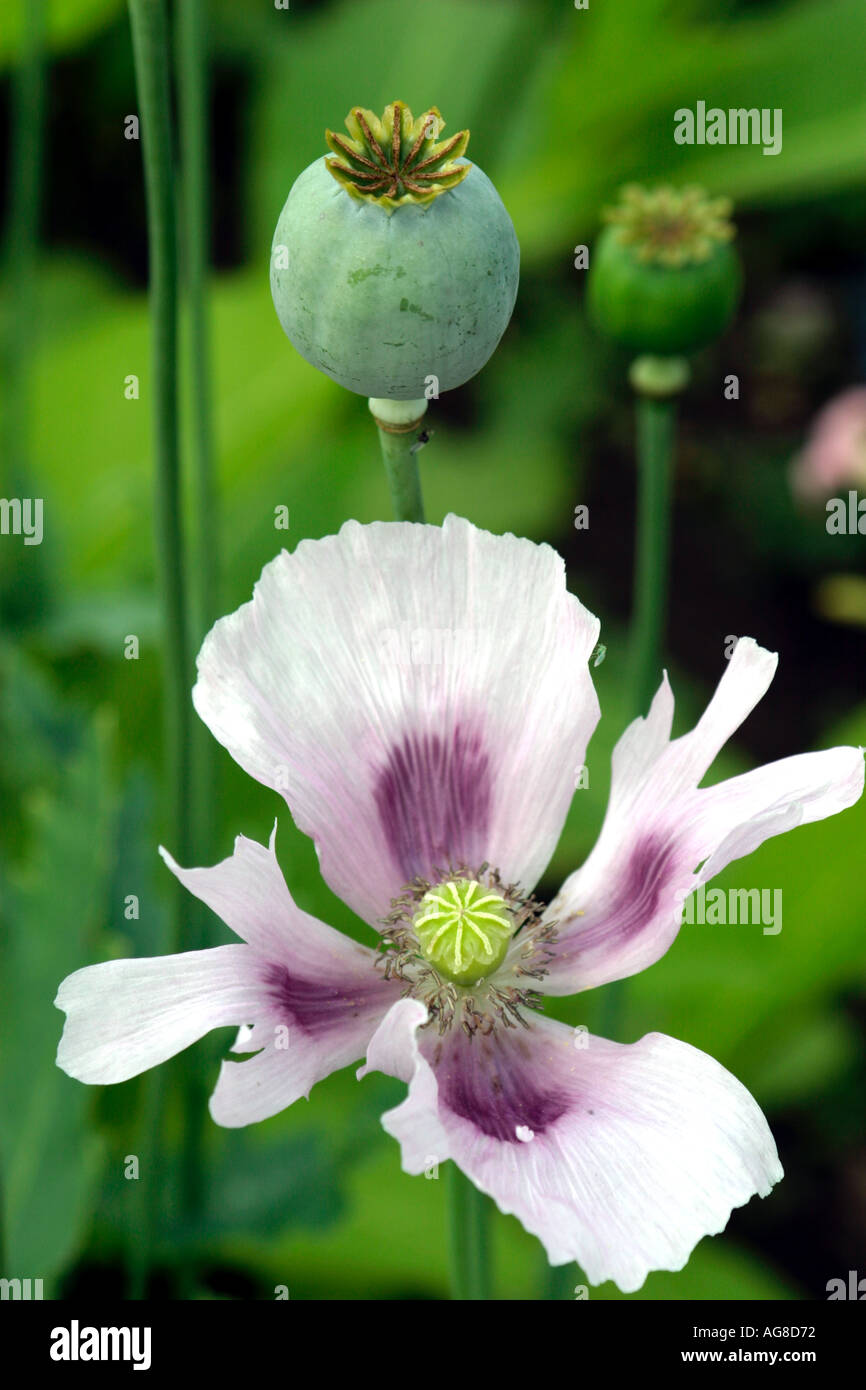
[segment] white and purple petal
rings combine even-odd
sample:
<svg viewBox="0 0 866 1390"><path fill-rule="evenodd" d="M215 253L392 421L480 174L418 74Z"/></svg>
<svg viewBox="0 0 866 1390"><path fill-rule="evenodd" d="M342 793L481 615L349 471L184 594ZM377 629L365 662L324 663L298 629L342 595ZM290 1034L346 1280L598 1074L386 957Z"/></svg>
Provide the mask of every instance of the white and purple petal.
<svg viewBox="0 0 866 1390"><path fill-rule="evenodd" d="M705 713L690 733L671 741L673 698L666 676L646 718L633 721L614 749L610 801L601 834L586 863L568 878L546 914L558 923L559 937L548 975L538 986L544 993L570 994L639 972L661 957L678 934L685 897L735 859L748 854L769 837L834 814L852 805L862 795L864 774L862 749L843 747L790 757L703 789L698 786L718 751L769 687L778 659L745 637L739 643Z"/></svg>
<svg viewBox="0 0 866 1390"><path fill-rule="evenodd" d="M224 1061L210 1109L217 1122L234 1127L268 1117L307 1093L316 1081L363 1056L369 1038L401 990L397 982L384 980L375 967L375 953L300 910L291 897L277 863L273 835L269 848L240 836L230 857L210 868L183 869L164 851L163 858L182 883L218 914L246 943L154 959L113 961L81 969L62 983L56 1002L68 1015L58 1054L58 1065L80 1080L102 1084L125 1080L171 1057L214 1028L231 1025L241 1030L232 1050L258 1054L244 1062Z"/></svg>
<svg viewBox="0 0 866 1390"><path fill-rule="evenodd" d="M365 1068L396 1075L410 1084L406 1101L382 1117L386 1130L401 1143L403 1170L418 1175L435 1162L454 1161L474 1183L541 1240L553 1265L577 1261L593 1285L612 1278L626 1293L639 1289L652 1269L681 1270L700 1238L723 1230L732 1210L757 1194L766 1195L783 1174L771 1133L757 1104L745 1088L713 1059L685 1044L655 1033L630 1046L609 1042L542 1018L533 1018L530 1028L468 1038L458 1031L441 1040L433 1030L418 1031L427 1014L416 1000L403 1000L394 1005L370 1043Z"/></svg>
<svg viewBox="0 0 866 1390"><path fill-rule="evenodd" d="M407 881L451 865L490 862L508 880L531 888L546 865L563 823L599 708L587 664L597 639L598 623L566 589L563 561L552 549L510 536L494 536L450 516L441 528L404 523L346 524L337 536L301 543L266 566L251 602L216 624L201 650L194 700L199 714L245 770L284 795L299 826L315 840L324 876L333 890L369 923L378 922Z"/></svg>
<svg viewBox="0 0 866 1390"><path fill-rule="evenodd" d="M114 960L82 968L63 980L54 1003L67 1015L56 1062L70 1076L92 1085L122 1082L169 1059L218 1026L239 1025L255 1015L265 996L262 963L246 945L227 945L205 950L154 958Z"/></svg>

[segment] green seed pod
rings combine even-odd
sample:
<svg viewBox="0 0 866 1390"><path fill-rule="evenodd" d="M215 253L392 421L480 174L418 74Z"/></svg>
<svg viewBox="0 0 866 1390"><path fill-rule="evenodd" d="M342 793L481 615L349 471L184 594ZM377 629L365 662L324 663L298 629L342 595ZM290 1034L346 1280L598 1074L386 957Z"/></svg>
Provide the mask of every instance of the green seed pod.
<svg viewBox="0 0 866 1390"><path fill-rule="evenodd" d="M356 106L345 121L350 138L327 131L326 138L336 157L322 157L304 170L292 187L277 224L271 255L271 290L280 323L300 355L347 389L367 397L422 401L465 383L485 365L506 329L515 303L519 274L519 249L514 228L496 189L481 169L463 158L469 131L439 141L443 121L435 106L416 120L403 102L393 102L380 118Z"/></svg>
<svg viewBox="0 0 866 1390"><path fill-rule="evenodd" d="M730 243L736 231L729 219L731 204L726 198L710 199L698 188L646 190L635 185L624 188L619 205L605 214L608 225L603 231L592 253L587 291L589 312L598 329L619 343L637 352L665 356L694 352L719 336L731 321L739 298L742 277L738 258Z"/></svg>

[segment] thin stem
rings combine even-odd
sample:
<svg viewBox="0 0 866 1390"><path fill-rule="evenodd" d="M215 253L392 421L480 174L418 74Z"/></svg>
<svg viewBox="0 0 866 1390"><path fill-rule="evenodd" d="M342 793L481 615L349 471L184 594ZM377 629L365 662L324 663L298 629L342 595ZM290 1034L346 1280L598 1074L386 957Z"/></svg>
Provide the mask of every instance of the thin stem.
<svg viewBox="0 0 866 1390"><path fill-rule="evenodd" d="M480 1192L452 1161L446 1175L449 1216L449 1257L452 1298L463 1301L487 1301L491 1299L490 1262L490 1199Z"/></svg>
<svg viewBox="0 0 866 1390"><path fill-rule="evenodd" d="M22 467L26 449L27 383L37 281L38 248L44 142L45 80L43 53L46 0L33 0L23 8L22 53L12 76L9 191L9 201L5 256L11 311L5 353L4 374L8 389L3 393L6 418L6 448L4 452L12 476Z"/></svg>
<svg viewBox="0 0 866 1390"><path fill-rule="evenodd" d="M670 500L676 417L675 397L656 399L640 395L637 400L637 437L638 485L636 547L632 628L633 639L630 719L646 713L661 678L662 650L667 608L670 534Z"/></svg>
<svg viewBox="0 0 866 1390"><path fill-rule="evenodd" d="M188 861L191 837L190 794L190 742L191 720L189 649L178 439L177 245L173 182L167 29L164 0L128 0L141 121L148 229L152 339L152 378L154 417L156 477L156 546L165 625L166 737L170 785L172 850L181 863Z"/></svg>
<svg viewBox="0 0 866 1390"><path fill-rule="evenodd" d="M12 78L8 220L4 257L9 299L9 313L0 366L4 380L5 413L3 437L0 441L0 461L6 459L6 468L0 477L0 489L6 498L29 495L27 422L33 331L38 283L38 252L44 144L45 74L44 52L46 0L34 0L24 8L21 56ZM22 625L39 610L41 579L31 547L27 569L20 564L20 551L6 544L0 559L0 610L10 625ZM0 1275L13 1275L6 1267L6 1191L0 1171Z"/></svg>
<svg viewBox="0 0 866 1390"><path fill-rule="evenodd" d="M196 554L192 584L196 624L202 636L215 621L219 570L219 545L216 489L213 464L212 403L207 283L209 256L208 96L207 29L202 0L181 0L177 12L177 85L182 177L182 256L188 313L188 361L191 386L193 479L195 484Z"/></svg>
<svg viewBox="0 0 866 1390"><path fill-rule="evenodd" d="M561 1301L575 1299L575 1289L586 1282L579 1266L575 1262L551 1267L544 1253L544 1266L542 1282L542 1300L547 1301Z"/></svg>
<svg viewBox="0 0 866 1390"><path fill-rule="evenodd" d="M211 375L207 286L209 257L208 94L207 28L202 0L181 0L176 15L177 87L182 176L181 197L182 262L188 314L186 356L192 418L191 457L194 492L195 560L191 573L191 601L197 646L216 618L219 569L219 534L213 456ZM207 1087L201 1051L191 1051L181 1060L182 1126L180 1183L181 1202L187 1217L194 1217L201 1209L204 1186L202 1179L204 1139L207 1116ZM194 724L193 831L196 863L212 862L216 835L217 778L216 743L203 724ZM202 904L191 904L188 916L187 949L200 949L210 944L207 915Z"/></svg>
<svg viewBox="0 0 866 1390"><path fill-rule="evenodd" d="M30 496L28 419L31 402L31 366L33 355L34 323L38 323L39 235L44 157L46 0L33 0L23 7L21 55L12 75L11 90L8 214L4 252L4 265L9 307L0 373L4 381L4 418L0 452L0 492L5 498ZM45 588L41 546L29 549L24 567L19 549L6 544L0 553L0 608L9 627L24 627L41 615Z"/></svg>
<svg viewBox="0 0 866 1390"><path fill-rule="evenodd" d="M164 0L128 0L142 137L149 253L156 492L155 497L156 553L164 616L165 648L165 717L166 761L170 803L170 845L181 863L190 863L191 840L191 686L178 441L177 241L173 183L168 35ZM145 1289L159 1214L157 1174L164 1104L163 1086L158 1082L148 1093L150 1129L141 1161L148 1177L142 1185L132 1271L136 1288ZM172 945L175 952L182 947L183 902L179 885L173 890Z"/></svg>
<svg viewBox="0 0 866 1390"><path fill-rule="evenodd" d="M165 1084L163 1072L156 1068L141 1079L142 1095L137 1147L139 1151L139 1175L137 1184L138 1219L128 1233L127 1266L128 1296L131 1301L147 1300L152 1251L156 1229L156 1215L159 1205L159 1146L154 1137L161 1126L165 1100Z"/></svg>
<svg viewBox="0 0 866 1390"><path fill-rule="evenodd" d="M425 518L418 463L419 450L412 448L418 437L417 431L405 433L392 433L377 423L382 452L395 518L401 521L423 522Z"/></svg>
<svg viewBox="0 0 866 1390"><path fill-rule="evenodd" d="M638 392L637 400L637 513L633 600L631 673L627 722L646 714L660 681L669 578L670 510L676 419L675 395L656 398ZM626 982L620 979L607 986L601 1003L599 1029L602 1034L617 1039L622 1031L626 998Z"/></svg>

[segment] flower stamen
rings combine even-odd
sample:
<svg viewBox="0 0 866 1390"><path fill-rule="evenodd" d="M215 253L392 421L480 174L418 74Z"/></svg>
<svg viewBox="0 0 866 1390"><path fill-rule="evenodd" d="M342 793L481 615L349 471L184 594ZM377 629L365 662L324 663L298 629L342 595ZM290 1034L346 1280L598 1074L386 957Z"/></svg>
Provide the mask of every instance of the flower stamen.
<svg viewBox="0 0 866 1390"><path fill-rule="evenodd" d="M542 994L517 982L522 978L542 980L554 951L556 924L542 921L543 905L521 894L516 885L503 885L499 874L485 862L475 872L462 865L444 872L435 869L433 882L416 877L392 903L392 910L382 922L382 952L377 959L386 977L404 981L404 995L421 999L442 1034L458 1024L468 1037L490 1035L498 1025L508 1029L528 1026L522 1011L540 1009Z"/></svg>

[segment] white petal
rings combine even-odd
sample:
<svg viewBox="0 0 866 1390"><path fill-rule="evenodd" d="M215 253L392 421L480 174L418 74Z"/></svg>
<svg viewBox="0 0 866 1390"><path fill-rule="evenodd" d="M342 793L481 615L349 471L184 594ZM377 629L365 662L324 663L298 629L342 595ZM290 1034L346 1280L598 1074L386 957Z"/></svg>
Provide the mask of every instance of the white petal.
<svg viewBox="0 0 866 1390"><path fill-rule="evenodd" d="M774 1142L760 1109L745 1088L709 1056L663 1035L651 1034L630 1047L573 1031L548 1019L533 1020L531 1031L498 1032L487 1038L450 1035L437 1050L437 1036L415 1037L423 1015L412 1000L396 1004L371 1042L367 1065L410 1079L408 1099L383 1117L384 1126L401 1144L403 1169L415 1175L450 1158L507 1214L513 1214L543 1242L552 1265L577 1261L593 1285L612 1278L625 1293L639 1289L652 1269L681 1270L700 1238L722 1231L732 1210L757 1194L766 1195L782 1175Z"/></svg>
<svg viewBox="0 0 866 1390"><path fill-rule="evenodd" d="M398 980L386 981L376 966L377 954L296 907L275 857L275 830L268 848L239 835L232 856L212 867L183 869L163 850L163 857L178 879L252 946L261 958L262 986L252 1028L242 1027L231 1051L258 1055L242 1062L224 1061L210 1106L214 1120L230 1127L256 1122L287 1107L333 1071L358 1060L383 1016L402 990Z"/></svg>
<svg viewBox="0 0 866 1390"><path fill-rule="evenodd" d="M671 742L673 699L666 677L647 716L630 725L614 750L610 803L599 839L585 864L567 879L546 915L558 923L559 938L549 974L538 986L544 993L567 994L634 974L656 961L668 948L678 932L686 896L736 858L747 855L768 837L845 810L862 795L864 772L862 749L842 748L791 757L706 788L697 787L719 749L764 692L775 669L776 658L743 637L705 713L692 732Z"/></svg>
<svg viewBox="0 0 866 1390"><path fill-rule="evenodd" d="M275 853L276 824L267 847L241 835L236 837L232 855L214 866L183 869L164 848L159 848L162 858L181 883L221 918L241 938L268 960L289 962L295 974L322 979L351 975L365 981L381 978L373 974L376 953L300 909L291 896Z"/></svg>
<svg viewBox="0 0 866 1390"><path fill-rule="evenodd" d="M56 1003L69 1014L58 1054L58 1065L82 1081L104 1083L123 1080L167 1059L216 1026L236 1025L239 1029L232 1051L258 1053L245 1063L225 1062L210 1106L215 1119L226 1125L247 1124L286 1107L329 1073L362 1057L368 1040L402 988L398 981L385 981L376 967L376 954L296 908L275 858L273 836L269 849L239 836L232 856L211 868L182 869L163 851L167 864L183 883L249 943L150 960L109 962L76 972L62 984Z"/></svg>
<svg viewBox="0 0 866 1390"><path fill-rule="evenodd" d="M246 945L229 945L206 950L155 958L110 961L79 969L62 982L54 1004L68 1014L57 1055L57 1064L71 1076L86 1083L105 1084L123 1081L165 1061L218 1026L241 1025L259 1012L265 993L260 961Z"/></svg>
<svg viewBox="0 0 866 1390"><path fill-rule="evenodd" d="M315 1083L363 1056L370 1038L394 997L393 989L385 1000L360 1007L343 1007L323 1016L320 1025L311 1029L289 1014L272 1013L260 1021L244 1041L243 1051L258 1049L255 1056L243 1061L223 1060L216 1087L210 1101L212 1119L222 1126L239 1127L258 1122L278 1113L309 1093Z"/></svg>
<svg viewBox="0 0 866 1390"><path fill-rule="evenodd" d="M370 923L380 919L407 880L448 863L489 861L508 880L530 887L542 872L558 837L599 709L586 664L597 639L598 622L566 591L563 562L550 548L510 536L493 536L450 516L442 528L404 523L346 524L337 537L301 542L293 554L283 553L265 568L252 602L216 624L201 650L194 701L205 722L246 771L284 794L297 822L316 842L324 875L334 891Z"/></svg>

